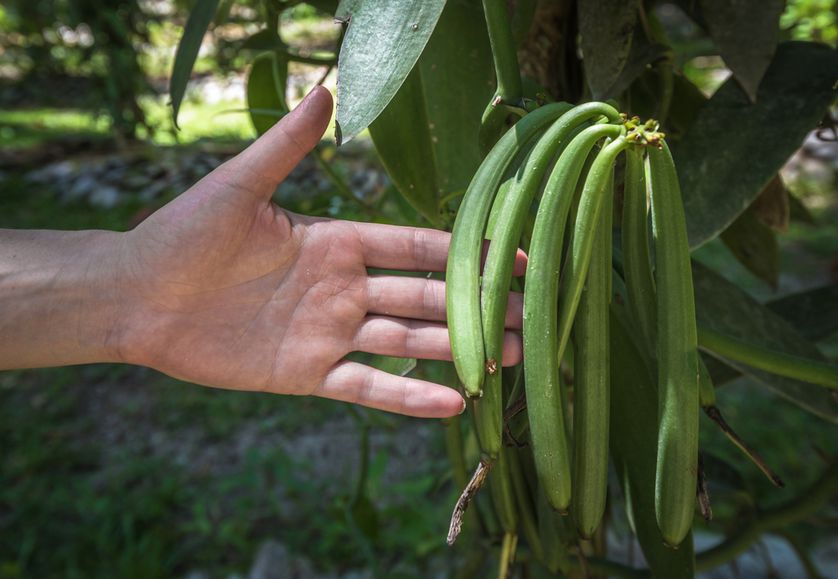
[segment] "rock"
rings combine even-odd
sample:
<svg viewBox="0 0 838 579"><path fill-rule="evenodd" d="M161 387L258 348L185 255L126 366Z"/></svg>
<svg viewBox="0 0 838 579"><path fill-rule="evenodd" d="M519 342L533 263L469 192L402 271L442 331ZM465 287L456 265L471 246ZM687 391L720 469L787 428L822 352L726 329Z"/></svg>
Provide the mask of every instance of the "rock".
<svg viewBox="0 0 838 579"><path fill-rule="evenodd" d="M115 187L108 185L97 187L89 196L89 202L95 206L108 209L114 207L120 202L121 194Z"/></svg>
<svg viewBox="0 0 838 579"><path fill-rule="evenodd" d="M99 181L95 176L88 174L77 174L72 184L68 189L64 189L63 199L69 201L74 201L86 198L94 192L99 186ZM60 185L58 190L61 191Z"/></svg>
<svg viewBox="0 0 838 579"><path fill-rule="evenodd" d="M248 579L310 579L316 576L312 564L305 558L293 555L284 544L269 540L262 544L258 550L254 563L248 575Z"/></svg>

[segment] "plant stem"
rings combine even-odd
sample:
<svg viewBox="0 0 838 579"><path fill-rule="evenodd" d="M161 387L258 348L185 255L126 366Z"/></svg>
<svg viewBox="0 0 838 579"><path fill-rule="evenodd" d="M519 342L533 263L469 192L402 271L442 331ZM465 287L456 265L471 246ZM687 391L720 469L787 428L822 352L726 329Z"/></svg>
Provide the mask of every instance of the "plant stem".
<svg viewBox="0 0 838 579"><path fill-rule="evenodd" d="M667 57L656 65L657 72L659 76L660 98L655 115L656 119L664 126L668 117L671 106L674 88L674 79L673 64L671 58Z"/></svg>
<svg viewBox="0 0 838 579"><path fill-rule="evenodd" d="M508 532L505 532L503 540L500 561L498 571L498 579L507 579L511 570L511 566L514 560L517 543L517 534Z"/></svg>
<svg viewBox="0 0 838 579"><path fill-rule="evenodd" d="M484 11L490 40L497 79L497 89L496 93L504 104L518 104L523 95L521 78L518 65L517 54L509 17L506 0L483 0Z"/></svg>
<svg viewBox="0 0 838 579"><path fill-rule="evenodd" d="M739 339L705 328L699 328L698 333L699 346L710 352L751 366L755 368L783 376L817 384L833 389L838 389L838 367L815 360L793 355L751 344Z"/></svg>
<svg viewBox="0 0 838 579"><path fill-rule="evenodd" d="M757 513L744 527L718 545L696 556L696 571L705 571L727 563L749 548L762 534L804 519L813 514L828 500L832 497L838 485L838 461L829 466L821 478L808 489L792 500L781 506Z"/></svg>
<svg viewBox="0 0 838 579"><path fill-rule="evenodd" d="M347 200L360 205L369 216L382 217L383 215L380 210L366 201L354 195L349 187L343 179L335 170L330 163L325 160L318 144L310 153L333 184L338 195Z"/></svg>
<svg viewBox="0 0 838 579"><path fill-rule="evenodd" d="M305 56L291 51L287 51L287 57L289 61L298 63L316 66L326 66L330 68L335 65L337 60L335 56L323 57L309 56Z"/></svg>
<svg viewBox="0 0 838 579"><path fill-rule="evenodd" d="M704 413L716 424L731 443L735 446L776 486L781 488L786 485L783 481L768 465L759 453L748 446L745 442L730 426L724 418L720 410L714 405L710 406L703 406Z"/></svg>

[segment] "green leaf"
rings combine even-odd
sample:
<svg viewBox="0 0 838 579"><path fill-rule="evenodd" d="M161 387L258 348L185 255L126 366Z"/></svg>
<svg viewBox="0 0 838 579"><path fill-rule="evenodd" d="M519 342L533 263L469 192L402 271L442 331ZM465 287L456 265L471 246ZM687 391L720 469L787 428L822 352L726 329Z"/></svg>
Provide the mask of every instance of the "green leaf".
<svg viewBox="0 0 838 579"><path fill-rule="evenodd" d="M738 217L721 235L721 239L738 261L753 274L767 283L773 288L777 288L779 273L779 249L776 237L772 230L761 222L752 206Z"/></svg>
<svg viewBox="0 0 838 579"><path fill-rule="evenodd" d="M618 79L629 57L637 15L637 3L620 0L601 0L594 2L578 2L578 21L585 74L594 99L599 100L615 95L611 92L613 86Z"/></svg>
<svg viewBox="0 0 838 579"><path fill-rule="evenodd" d="M636 334L629 320L624 299L612 301L610 321L611 354L610 358L611 380L610 443L611 454L626 501L627 514L654 577L673 579L694 577L694 555L692 534L688 535L678 549L666 547L656 521L655 510L655 489L658 412L658 400L656 384L637 346L630 336ZM620 292L619 283L614 283L615 292Z"/></svg>
<svg viewBox="0 0 838 579"><path fill-rule="evenodd" d="M260 55L253 62L247 80L247 102L252 123L258 135L262 135L282 117L288 110L285 95L288 68L286 59L281 55L272 52Z"/></svg>
<svg viewBox="0 0 838 579"><path fill-rule="evenodd" d="M355 13L363 2L364 0L340 0L334 13L335 21L347 24L353 13Z"/></svg>
<svg viewBox="0 0 838 579"><path fill-rule="evenodd" d="M613 83L605 92L609 96L618 95L625 90L648 69L649 65L667 57L670 51L668 47L659 43L651 44L644 39L640 33L636 33L630 49L630 53L620 73Z"/></svg>
<svg viewBox="0 0 838 579"><path fill-rule="evenodd" d="M415 67L389 104L369 127L370 134L383 165L397 189L410 205L432 224L436 225L440 223L434 157L419 66Z"/></svg>
<svg viewBox="0 0 838 579"><path fill-rule="evenodd" d="M793 294L767 302L765 306L788 322L804 337L809 340L817 341L827 337L838 330L838 283ZM710 372L714 383L717 387L740 376L739 372L722 361L712 357L708 354L702 354Z"/></svg>
<svg viewBox="0 0 838 579"><path fill-rule="evenodd" d="M198 55L203 38L215 15L220 0L196 0L195 5L191 11L185 26L183 34L177 48L169 86L172 108L173 121L176 127L178 114L193 67Z"/></svg>
<svg viewBox="0 0 838 579"><path fill-rule="evenodd" d="M451 3L446 6L424 51L403 85L376 121L370 125L370 133L384 165L401 194L424 216L436 225L440 224L439 201L448 194L465 189L482 158L477 139L483 108L493 94L494 72L490 47L482 10L478 3Z"/></svg>
<svg viewBox="0 0 838 579"><path fill-rule="evenodd" d="M698 325L766 348L820 361L827 361L817 347L805 338L788 322L755 300L738 287L710 269L693 261L693 278L696 302L696 315ZM749 376L809 412L827 420L838 422L838 398L829 390L819 386L757 370L745 364L725 359L724 363Z"/></svg>
<svg viewBox="0 0 838 579"><path fill-rule="evenodd" d="M242 44L240 48L242 50L271 51L283 48L283 43L274 31L268 29L264 29L255 33L246 39Z"/></svg>
<svg viewBox="0 0 838 579"><path fill-rule="evenodd" d="M752 202L802 142L805 136L819 121L835 96L833 85L838 74L838 52L816 43L791 42L780 45L760 87L758 101L753 105L733 80L728 80L702 108L683 139L673 147L683 194L691 247L695 248L715 237L736 219Z"/></svg>
<svg viewBox="0 0 838 579"><path fill-rule="evenodd" d="M785 2L781 0L699 0L706 25L723 60L752 102L756 101L758 87L771 61L777 45L779 21Z"/></svg>
<svg viewBox="0 0 838 579"><path fill-rule="evenodd" d="M417 0L393 0L386 2L358 2L348 8L342 5L339 9L342 18L348 18L349 24L341 49L338 64L338 83L336 137L338 145L348 141L369 125L381 112L393 97L413 67L430 37L445 4L444 0L421 1Z"/></svg>
<svg viewBox="0 0 838 579"><path fill-rule="evenodd" d="M349 508L349 512L358 530L369 540L374 541L378 538L380 527L377 509L368 496L362 495L355 500Z"/></svg>
<svg viewBox="0 0 838 579"><path fill-rule="evenodd" d="M680 74L675 74L673 80L673 95L668 117L664 128L667 132L667 139L674 138L675 142L687 132L702 108L708 100L697 86L684 76Z"/></svg>
<svg viewBox="0 0 838 579"><path fill-rule="evenodd" d="M812 340L819 340L827 337L838 330L838 283L794 294L772 301L766 304L768 308L788 321L806 338Z"/></svg>
<svg viewBox="0 0 838 579"><path fill-rule="evenodd" d="M494 93L494 69L484 14L479 3L449 2L419 62L426 103L430 134L434 149L435 168L439 190L442 195L465 189L483 158L477 139L483 109Z"/></svg>

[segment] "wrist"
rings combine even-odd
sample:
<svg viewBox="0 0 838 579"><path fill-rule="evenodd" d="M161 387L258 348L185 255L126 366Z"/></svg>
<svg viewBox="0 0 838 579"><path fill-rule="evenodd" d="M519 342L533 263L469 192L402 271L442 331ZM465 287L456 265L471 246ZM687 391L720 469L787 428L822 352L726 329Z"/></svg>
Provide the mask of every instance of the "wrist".
<svg viewBox="0 0 838 579"><path fill-rule="evenodd" d="M0 232L0 338L4 345L0 352L0 368L40 367L87 363L123 361L119 321L125 308L120 290L120 250L123 234L101 231L60 232L56 231L6 231Z"/></svg>

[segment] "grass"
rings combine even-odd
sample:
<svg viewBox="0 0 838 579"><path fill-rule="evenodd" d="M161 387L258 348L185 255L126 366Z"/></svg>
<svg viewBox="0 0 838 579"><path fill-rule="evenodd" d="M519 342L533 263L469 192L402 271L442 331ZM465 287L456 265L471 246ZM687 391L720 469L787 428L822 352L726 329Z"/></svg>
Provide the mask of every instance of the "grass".
<svg viewBox="0 0 838 579"><path fill-rule="evenodd" d="M239 141L254 138L254 133L248 115L242 112L244 106L242 101L228 100L211 104L190 100L184 102L179 117L179 131L173 128L170 109L161 98L146 97L140 101L152 126L163 127L151 137L151 142L158 145L186 144L206 139L221 141ZM0 148L19 149L33 147L71 135L84 138L107 138L110 134L111 123L108 118L87 110L73 109L35 108L14 110L0 110Z"/></svg>
<svg viewBox="0 0 838 579"><path fill-rule="evenodd" d="M186 144L204 139L210 139L220 141L239 141L251 139L256 135L247 113L242 111L246 106L243 100L226 100L210 104L192 99L185 100L179 113L178 121L179 129L175 131L171 123L171 109L160 99L147 98L141 102L151 124L168 128L153 135L151 140L154 144L163 145Z"/></svg>
<svg viewBox="0 0 838 579"><path fill-rule="evenodd" d="M267 539L279 540L323 569L347 569L366 565L355 525L346 515L356 498L354 466L340 478L324 478L314 463L298 458L282 444L261 444L259 440L276 441L278 432L288 441L345 416L342 405L323 400L219 391L183 384L149 371L116 366L92 366L0 374L0 447L4 448L0 494L0 577L60 576L69 577L168 577L182 575L192 569L207 569L213 577L247 570L257 545ZM414 478L388 487L382 482L389 454L380 449L370 462L364 497L368 505L366 524L377 565L387 569L406 564L421 578L424 558L443 547L440 538L449 496L438 484L446 465L437 459L417 469ZM242 428L255 425L256 440L232 453Z"/></svg>
<svg viewBox="0 0 838 579"><path fill-rule="evenodd" d="M110 133L110 120L104 116L98 116L87 111L44 108L37 109L13 110L0 110L0 148L23 148L30 147L71 134L83 137L93 136L103 138Z"/></svg>

